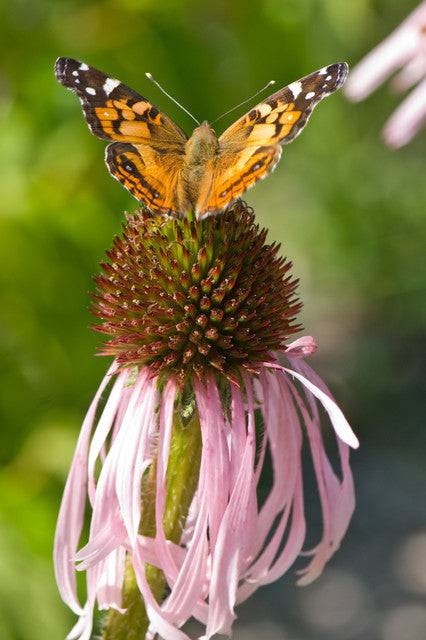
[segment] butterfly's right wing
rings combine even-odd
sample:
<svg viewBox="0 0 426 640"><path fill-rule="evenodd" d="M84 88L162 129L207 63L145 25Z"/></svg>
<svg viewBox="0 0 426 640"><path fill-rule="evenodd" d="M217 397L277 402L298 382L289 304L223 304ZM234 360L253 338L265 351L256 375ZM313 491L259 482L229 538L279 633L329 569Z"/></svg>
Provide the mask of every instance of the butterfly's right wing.
<svg viewBox="0 0 426 640"><path fill-rule="evenodd" d="M115 141L107 147L106 156L107 165L112 175L117 179L137 198L153 210L178 211L176 187L180 176L185 145L187 138L183 131L165 114L161 112L145 98L119 81L84 63L68 58L59 58L56 63L55 70L59 82L79 96L87 124L94 135L101 139Z"/></svg>
<svg viewBox="0 0 426 640"><path fill-rule="evenodd" d="M219 140L222 147L238 151L241 147L270 145L275 144L287 144L291 142L299 135L306 125L315 107L325 98L340 88L346 80L348 73L348 66L344 61L324 67L277 91L255 107L232 125L221 135Z"/></svg>
<svg viewBox="0 0 426 640"><path fill-rule="evenodd" d="M219 138L219 142L221 151L216 165L215 174L208 189L200 195L197 211L200 217L224 208L259 180L267 176L276 167L281 155L281 145L290 143L298 136L306 125L314 108L321 100L341 87L347 77L348 67L346 63L336 63L323 68L281 89L263 101L229 127Z"/></svg>

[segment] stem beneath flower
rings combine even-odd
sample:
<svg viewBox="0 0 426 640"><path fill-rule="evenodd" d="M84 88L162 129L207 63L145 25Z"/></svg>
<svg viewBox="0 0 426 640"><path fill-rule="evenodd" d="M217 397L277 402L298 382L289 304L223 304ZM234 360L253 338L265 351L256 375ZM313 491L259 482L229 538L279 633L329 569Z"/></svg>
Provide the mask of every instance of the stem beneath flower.
<svg viewBox="0 0 426 640"><path fill-rule="evenodd" d="M198 415L195 411L190 421L184 424L178 411L175 410L169 459L167 470L167 494L163 522L166 539L179 544L189 510L198 482L201 454L201 433ZM103 640L141 640L145 636L149 623L144 603L139 590L130 556L127 557L122 599L122 606L127 609L123 615L113 609L109 611L103 631ZM142 505L143 511L140 533L145 536L155 537L156 457L149 470L143 489ZM161 570L151 565L146 565L146 577L155 598L160 604L166 587L165 576Z"/></svg>

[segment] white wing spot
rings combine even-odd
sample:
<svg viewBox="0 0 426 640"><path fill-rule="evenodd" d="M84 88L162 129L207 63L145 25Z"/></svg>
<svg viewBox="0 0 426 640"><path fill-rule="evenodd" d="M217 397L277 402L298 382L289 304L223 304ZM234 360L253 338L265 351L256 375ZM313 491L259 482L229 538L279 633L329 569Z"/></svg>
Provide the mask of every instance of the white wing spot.
<svg viewBox="0 0 426 640"><path fill-rule="evenodd" d="M94 95L92 96L96 95L96 90L94 88L90 87L86 87L86 92L90 95Z"/></svg>
<svg viewBox="0 0 426 640"><path fill-rule="evenodd" d="M75 83L78 84L80 84L80 80L77 78L76 80L75 78Z"/></svg>
<svg viewBox="0 0 426 640"><path fill-rule="evenodd" d="M264 103L259 106L259 110L261 117L264 117L270 114L272 110L272 108L269 104L265 103Z"/></svg>
<svg viewBox="0 0 426 640"><path fill-rule="evenodd" d="M295 100L298 97L302 90L302 85L300 81L296 81L287 86L288 88L292 93Z"/></svg>
<svg viewBox="0 0 426 640"><path fill-rule="evenodd" d="M311 92L313 91L306 93L306 99L308 100L312 99L315 95L315 92Z"/></svg>
<svg viewBox="0 0 426 640"><path fill-rule="evenodd" d="M82 63L79 67L80 70L85 71L89 70L89 66L85 63Z"/></svg>
<svg viewBox="0 0 426 640"><path fill-rule="evenodd" d="M112 78L107 78L103 86L103 88L107 96L120 84L120 81Z"/></svg>
<svg viewBox="0 0 426 640"><path fill-rule="evenodd" d="M332 78L331 74L330 76L329 74L326 78L326 81L330 81Z"/></svg>
<svg viewBox="0 0 426 640"><path fill-rule="evenodd" d="M323 69L322 67L318 73L320 74L318 75L326 75L328 72L328 67L323 67Z"/></svg>
<svg viewBox="0 0 426 640"><path fill-rule="evenodd" d="M79 74L77 70L73 70L75 71L72 71L72 75L74 76L78 76Z"/></svg>

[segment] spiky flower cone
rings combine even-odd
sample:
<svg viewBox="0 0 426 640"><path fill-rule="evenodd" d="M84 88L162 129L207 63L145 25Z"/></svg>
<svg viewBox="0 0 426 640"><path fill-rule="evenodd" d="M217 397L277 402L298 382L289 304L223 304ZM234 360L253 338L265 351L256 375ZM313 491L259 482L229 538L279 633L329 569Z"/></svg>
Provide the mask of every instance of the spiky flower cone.
<svg viewBox="0 0 426 640"><path fill-rule="evenodd" d="M115 358L89 409L81 431L61 505L55 541L55 571L62 598L80 618L68 638L90 640L94 607L108 610L102 640L134 640L157 635L165 640L188 640L181 626L193 616L205 625L205 640L218 633L230 635L236 607L260 586L285 574L302 551L306 531L301 457L303 442L311 452L323 517L323 536L314 548L298 582L305 585L317 577L342 540L355 506L348 445L358 447L358 441L324 383L303 359L317 349L310 336L287 343L289 337L301 328L294 319L301 306L295 295L297 281L289 273L291 263L277 255L279 246L266 244L266 233L255 224L253 212L241 201L222 214L198 221L190 214L181 220L153 215L143 210L128 218L121 238L117 238L97 282L94 310L101 322L96 327L109 337L102 352ZM334 472L324 447L317 401L326 409L338 437L340 474ZM87 602L82 608L77 595L75 568L87 573ZM86 506L86 493L92 509L88 542L78 551ZM272 478L260 501L258 489L264 475L265 461L272 466ZM102 394L109 386L109 394L100 415L96 416Z"/></svg>
<svg viewBox="0 0 426 640"><path fill-rule="evenodd" d="M105 274L95 278L98 286L93 312L105 322L95 328L112 337L103 350L103 354L114 355L121 365L149 366L152 372L166 376L172 375L182 382L195 373L200 379L210 371L219 371L231 380L238 381L241 370L256 372L260 363L268 359L270 352L283 348L287 339L302 327L293 322L301 306L294 295L298 280L288 275L292 263L278 256L279 244L265 244L266 231L255 224L253 211L240 201L222 215L197 221L188 217L181 220L155 216L142 210L129 218L122 238L116 238L112 250L108 252L110 262L101 264Z"/></svg>

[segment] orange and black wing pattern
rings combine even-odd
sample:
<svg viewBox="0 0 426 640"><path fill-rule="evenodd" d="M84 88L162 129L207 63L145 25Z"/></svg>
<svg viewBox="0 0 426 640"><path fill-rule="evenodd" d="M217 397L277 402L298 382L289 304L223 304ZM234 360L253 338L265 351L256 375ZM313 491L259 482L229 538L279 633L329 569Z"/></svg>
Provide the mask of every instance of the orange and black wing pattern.
<svg viewBox="0 0 426 640"><path fill-rule="evenodd" d="M179 195L182 191L181 183L182 179L181 170L182 156L171 152L162 155L155 149L147 145L132 145L128 143L117 143L109 144L106 150L105 160L111 175L116 179L139 201L144 203L151 211L159 213L167 213L178 217L182 214Z"/></svg>
<svg viewBox="0 0 426 640"><path fill-rule="evenodd" d="M219 138L220 150L215 177L208 193L200 194L198 208L200 215L205 215L227 205L274 169L281 156L281 145L290 143L298 136L306 125L313 110L320 101L341 87L345 81L348 73L347 63L336 63L323 68L281 89L256 106L227 129Z"/></svg>
<svg viewBox="0 0 426 640"><path fill-rule="evenodd" d="M148 100L132 89L115 79L83 62L68 58L58 58L55 67L56 76L60 83L78 95L86 121L92 133L99 138L114 142L106 150L106 162L111 174L118 180L139 200L155 211L177 211L177 197L175 191L187 137L175 123ZM169 158L166 172L163 161L165 157Z"/></svg>

